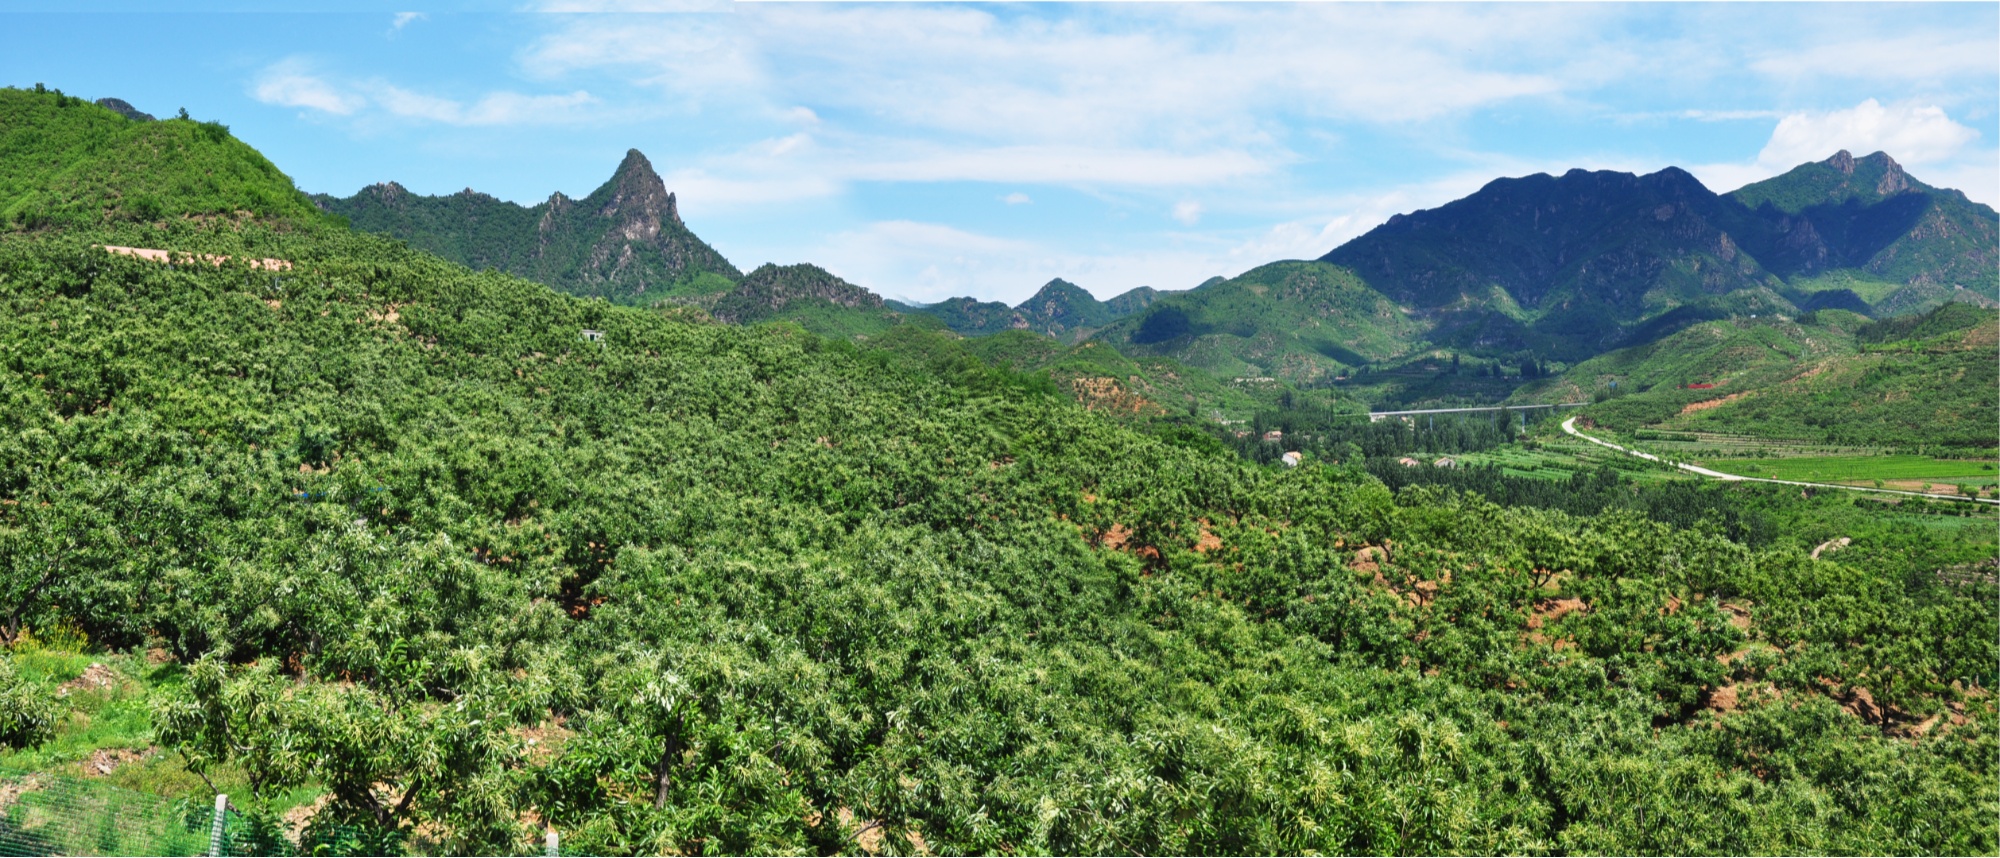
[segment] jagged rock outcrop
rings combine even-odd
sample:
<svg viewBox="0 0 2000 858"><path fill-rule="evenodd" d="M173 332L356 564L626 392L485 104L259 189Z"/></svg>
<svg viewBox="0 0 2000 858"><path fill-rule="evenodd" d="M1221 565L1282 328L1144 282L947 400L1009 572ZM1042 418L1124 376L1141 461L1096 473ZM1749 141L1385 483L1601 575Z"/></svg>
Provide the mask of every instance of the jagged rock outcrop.
<svg viewBox="0 0 2000 858"><path fill-rule="evenodd" d="M108 97L98 99L95 103L134 121L147 122L157 121L153 115L141 111L129 103L119 98Z"/></svg>
<svg viewBox="0 0 2000 858"><path fill-rule="evenodd" d="M323 209L347 217L355 228L398 237L421 249L477 268L496 269L544 282L565 292L629 303L708 297L730 288L741 272L718 252L695 236L680 219L677 199L642 153L629 149L611 179L580 201L557 192L537 206L524 207L468 189L446 197L414 195L395 182L373 185L349 198L316 197Z"/></svg>

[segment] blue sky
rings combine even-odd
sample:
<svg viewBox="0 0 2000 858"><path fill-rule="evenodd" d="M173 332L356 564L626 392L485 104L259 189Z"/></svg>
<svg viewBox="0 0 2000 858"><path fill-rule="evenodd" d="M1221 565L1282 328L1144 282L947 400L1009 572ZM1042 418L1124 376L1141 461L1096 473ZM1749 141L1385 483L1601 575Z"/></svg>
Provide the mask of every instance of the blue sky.
<svg viewBox="0 0 2000 858"><path fill-rule="evenodd" d="M417 13L373 2L320 4L319 11L267 13L251 2L13 1L0 14L0 85L47 84L80 96L120 96L151 113L223 121L310 191L343 195L385 179L428 194L470 187L525 204L595 189L630 147L645 152L677 193L688 225L745 270L763 262L815 262L885 295L927 301L961 294L1016 302L1059 275L1105 298L1138 285L1177 290L1274 260L1317 256L1398 212L1441 205L1497 177L1583 168L1648 172L1677 164L1721 192L1847 148L1858 154L1887 149L1919 178L2000 205L2000 3L1551 5L718 3L707 0L545 0L518 5L448 2Z"/></svg>

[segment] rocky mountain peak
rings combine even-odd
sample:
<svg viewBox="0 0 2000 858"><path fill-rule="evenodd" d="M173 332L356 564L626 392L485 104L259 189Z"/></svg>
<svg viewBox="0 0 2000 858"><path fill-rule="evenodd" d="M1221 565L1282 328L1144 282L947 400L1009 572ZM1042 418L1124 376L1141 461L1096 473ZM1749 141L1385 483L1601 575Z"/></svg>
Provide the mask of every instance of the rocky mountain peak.
<svg viewBox="0 0 2000 858"><path fill-rule="evenodd" d="M1912 181L1900 164L1885 152L1879 151L1868 156L1863 160L1880 169L1881 175L1876 187L1876 193L1886 197L1912 188Z"/></svg>
<svg viewBox="0 0 2000 858"><path fill-rule="evenodd" d="M1855 160L1849 151L1842 149L1822 163L1846 175L1852 175L1855 168Z"/></svg>
<svg viewBox="0 0 2000 858"><path fill-rule="evenodd" d="M663 181L645 156L636 149L630 149L614 174L610 198L600 207L600 215L614 218L620 223L619 232L629 240L650 240L657 237L664 222L680 225L675 195L667 191Z"/></svg>

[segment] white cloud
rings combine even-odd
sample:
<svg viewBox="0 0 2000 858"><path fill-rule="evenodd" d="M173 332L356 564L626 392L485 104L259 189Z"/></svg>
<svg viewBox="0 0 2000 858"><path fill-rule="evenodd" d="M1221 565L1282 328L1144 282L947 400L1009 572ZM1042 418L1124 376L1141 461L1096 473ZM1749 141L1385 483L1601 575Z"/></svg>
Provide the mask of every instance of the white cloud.
<svg viewBox="0 0 2000 858"><path fill-rule="evenodd" d="M1528 57L1561 57L1577 16L1508 9L1425 7L1423 13L1342 6L1102 8L1058 16L958 6L738 5L729 14L584 16L563 22L522 55L530 73L553 76L585 70L610 71L694 102L757 101L842 109L907 129L970 135L991 144L1129 144L1138 139L1204 142L1268 139L1259 115L1273 110L1383 123L1424 120L1516 99L1557 93L1566 86L1559 75L1515 69Z"/></svg>
<svg viewBox="0 0 2000 858"><path fill-rule="evenodd" d="M298 61L286 61L275 65L266 70L252 87L251 94L260 102L290 107L301 107L342 116L351 115L366 105L365 99L353 94L343 92L327 81L311 74Z"/></svg>
<svg viewBox="0 0 2000 858"><path fill-rule="evenodd" d="M546 0L532 5L536 11L552 13L649 13L705 11L726 7L730 0Z"/></svg>
<svg viewBox="0 0 2000 858"><path fill-rule="evenodd" d="M810 148L814 142L811 135L801 132L768 143L763 147L770 156L782 156L800 152Z"/></svg>
<svg viewBox="0 0 2000 858"><path fill-rule="evenodd" d="M1224 151L1190 154L1141 149L1090 148L1075 146L1019 146L954 150L928 147L897 156L868 159L858 154L849 166L828 165L851 179L910 182L958 181L1141 186L1176 186L1205 184L1269 172L1275 163L1243 152Z"/></svg>
<svg viewBox="0 0 2000 858"><path fill-rule="evenodd" d="M391 85L373 86L376 104L395 116L461 126L490 126L557 123L565 119L577 108L596 103L597 99L586 92L579 91L563 95L527 95L510 92L489 93L470 105L454 100L415 92Z"/></svg>
<svg viewBox="0 0 2000 858"><path fill-rule="evenodd" d="M1919 178L1933 185L1961 189L1974 199L1990 204L2000 197L2000 189L1995 189L1996 161L1993 151L1969 148L1980 133L1951 119L1941 107L1913 102L1883 104L1871 97L1852 108L1784 114L1776 123L1771 136L1754 160L1691 166L1687 168L1712 189L1724 193L1783 173L1803 163L1823 160L1842 148L1858 156L1883 150L1902 164L1924 169Z"/></svg>
<svg viewBox="0 0 2000 858"><path fill-rule="evenodd" d="M1972 200L2000 209L2000 150L1987 149L1968 153L1951 163L1926 166L1918 178L1935 187L1950 188L1962 191Z"/></svg>
<svg viewBox="0 0 2000 858"><path fill-rule="evenodd" d="M1766 57L1749 64L1753 70L1776 77L1791 79L1850 79L1940 81L1962 76L1991 77L1999 64L1991 31L1982 34L1934 32L1820 43L1802 49Z"/></svg>
<svg viewBox="0 0 2000 858"><path fill-rule="evenodd" d="M1171 214L1173 219L1186 226L1193 226L1199 221L1203 211L1203 206L1198 202L1191 200L1184 200L1174 205Z"/></svg>
<svg viewBox="0 0 2000 858"><path fill-rule="evenodd" d="M1790 114L1781 119L1757 160L1760 165L1790 167L1806 161L1820 160L1843 148L1861 155L1883 150L1905 164L1923 164L1946 160L1979 136L1976 131L1951 120L1940 107L1905 102L1886 106L1870 97L1852 109Z"/></svg>
<svg viewBox="0 0 2000 858"><path fill-rule="evenodd" d="M719 101L739 106L767 101L761 95L765 79L757 46L732 14L675 14L642 16L596 15L577 17L535 41L519 57L523 69L533 75L551 79L580 71L611 70L629 75L634 82L668 91L689 102Z"/></svg>
<svg viewBox="0 0 2000 858"><path fill-rule="evenodd" d="M1033 202L1029 195L1022 192L1016 191L1001 197L1001 200L1008 205L1021 205L1030 204Z"/></svg>
<svg viewBox="0 0 2000 858"><path fill-rule="evenodd" d="M663 182L677 193L684 216L695 217L727 209L789 203L834 196L841 192L843 185L827 178L803 173L747 179L718 176L701 169L683 169L664 174Z"/></svg>
<svg viewBox="0 0 2000 858"><path fill-rule="evenodd" d="M599 103L597 98L582 90L564 94L531 95L507 91L489 92L471 103L424 93L376 80L340 82L310 71L304 61L294 58L267 67L252 84L251 95L263 103L308 109L365 122L371 107L390 116L458 126L508 126L532 124L558 124L582 117L581 109Z"/></svg>
<svg viewBox="0 0 2000 858"><path fill-rule="evenodd" d="M411 23L418 21L426 20L428 16L421 12L397 12L394 17L392 23L392 30L399 31Z"/></svg>

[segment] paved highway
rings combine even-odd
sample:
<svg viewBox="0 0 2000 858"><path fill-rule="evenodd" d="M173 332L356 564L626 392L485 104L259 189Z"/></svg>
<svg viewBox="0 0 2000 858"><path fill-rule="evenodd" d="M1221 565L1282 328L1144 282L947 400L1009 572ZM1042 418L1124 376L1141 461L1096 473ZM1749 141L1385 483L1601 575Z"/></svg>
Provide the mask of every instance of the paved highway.
<svg viewBox="0 0 2000 858"><path fill-rule="evenodd" d="M1750 477L1724 473L1693 465L1676 462L1669 462L1651 454L1627 448L1580 432L1574 427L1575 417L1564 420L1561 426L1566 433L1605 447L1648 460L1670 464L1682 470L1723 481L1745 481L1890 494L1960 501L1972 501L2000 505L2000 499L1970 498L1955 494L1949 495L1834 484L1817 483Z"/></svg>

